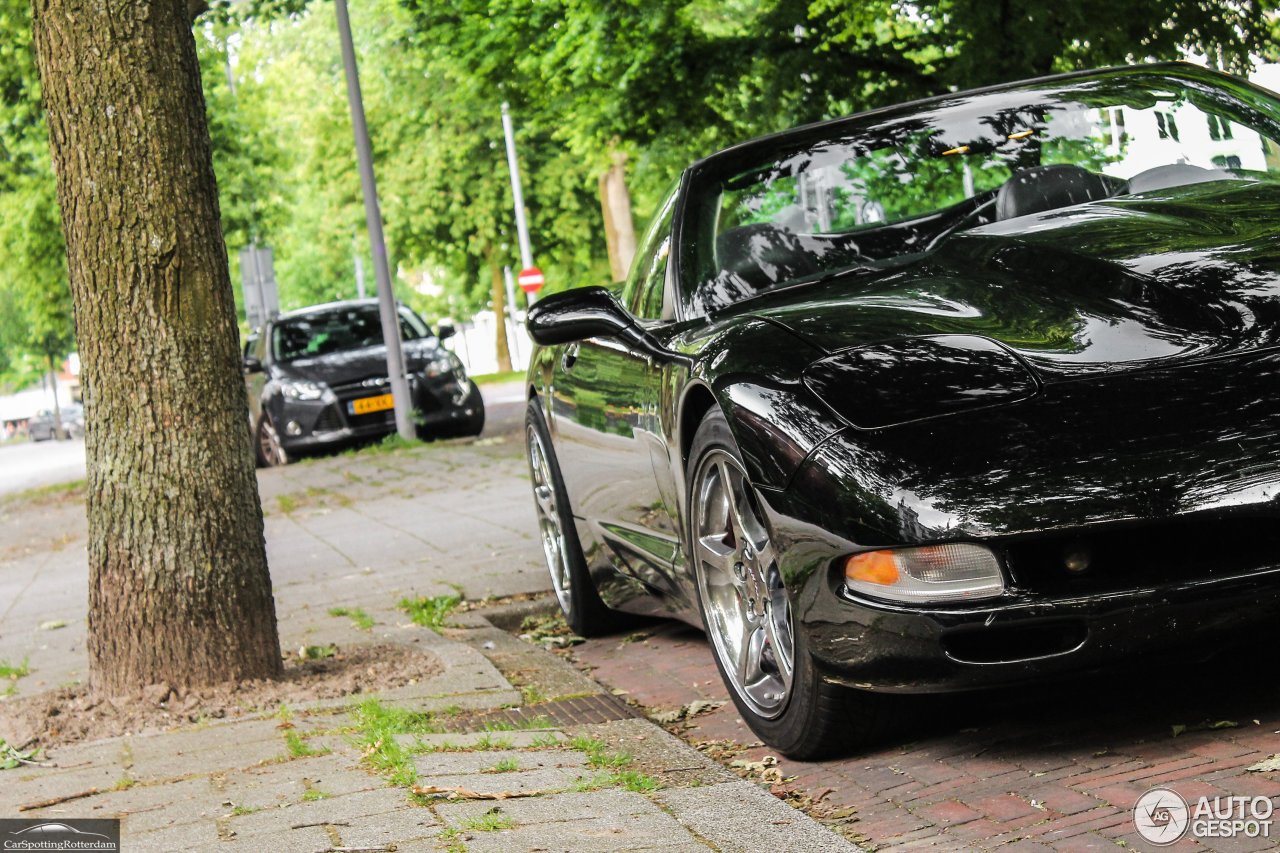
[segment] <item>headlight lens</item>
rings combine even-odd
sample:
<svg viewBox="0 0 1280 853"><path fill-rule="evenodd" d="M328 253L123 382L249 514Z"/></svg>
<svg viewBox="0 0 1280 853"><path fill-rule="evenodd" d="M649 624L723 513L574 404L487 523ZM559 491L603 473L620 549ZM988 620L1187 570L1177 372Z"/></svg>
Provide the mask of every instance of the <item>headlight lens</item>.
<svg viewBox="0 0 1280 853"><path fill-rule="evenodd" d="M844 562L845 582L849 590L882 599L915 604L980 600L998 596L1004 592L1004 580L997 558L991 550L980 545L965 543L953 543L933 546L872 551L851 555Z"/></svg>
<svg viewBox="0 0 1280 853"><path fill-rule="evenodd" d="M465 371L462 364L455 354L447 352L429 361L423 371L424 375L428 378L435 378L452 371L457 377L459 382L466 382Z"/></svg>
<svg viewBox="0 0 1280 853"><path fill-rule="evenodd" d="M326 388L322 384L308 380L281 380L280 385L282 393L287 399L308 401L320 399L324 395Z"/></svg>

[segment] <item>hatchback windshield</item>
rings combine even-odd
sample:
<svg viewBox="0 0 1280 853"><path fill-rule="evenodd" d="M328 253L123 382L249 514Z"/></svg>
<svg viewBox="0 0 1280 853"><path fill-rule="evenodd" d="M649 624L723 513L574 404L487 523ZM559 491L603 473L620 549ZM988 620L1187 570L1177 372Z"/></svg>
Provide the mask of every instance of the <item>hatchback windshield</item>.
<svg viewBox="0 0 1280 853"><path fill-rule="evenodd" d="M359 305L327 309L285 319L276 323L272 330L272 344L275 361L282 362L379 345L383 344L383 338L379 310L376 305ZM430 336L430 329L412 312L402 306L399 311L401 336L404 341Z"/></svg>
<svg viewBox="0 0 1280 853"><path fill-rule="evenodd" d="M700 314L719 310L759 292L861 266L884 266L925 253L960 231L1079 204L1130 195L1173 193L1200 183L1280 180L1280 104L1259 89L1206 74L1129 71L944 100L918 109L843 123L781 139L775 148L748 146L748 154L720 167L720 176L697 192L690 252L695 268L693 306Z"/></svg>

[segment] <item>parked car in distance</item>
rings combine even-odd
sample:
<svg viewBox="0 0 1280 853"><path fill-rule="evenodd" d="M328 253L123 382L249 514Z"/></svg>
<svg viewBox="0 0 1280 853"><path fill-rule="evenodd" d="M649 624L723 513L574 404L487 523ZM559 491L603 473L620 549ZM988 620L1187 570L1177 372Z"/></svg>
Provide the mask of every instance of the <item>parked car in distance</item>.
<svg viewBox="0 0 1280 853"><path fill-rule="evenodd" d="M588 635L619 624L615 610L672 615L706 629L719 670L742 717L762 739L789 756L807 757L871 740L901 716L901 694L955 691L1041 680L1143 660L1152 652L1207 651L1269 631L1280 608L1280 98L1243 80L1178 63L1072 74L953 94L782 132L733 147L691 165L656 212L620 298L600 287L546 296L527 315L536 348L528 374L527 448L541 536L555 591L573 629Z"/></svg>
<svg viewBox="0 0 1280 853"><path fill-rule="evenodd" d="M28 421L28 435L31 441L43 441L58 438L83 437L85 426L83 408L80 404L72 403L61 407L59 413L62 431L60 436L56 432L54 412L50 409L41 409Z"/></svg>
<svg viewBox="0 0 1280 853"><path fill-rule="evenodd" d="M277 317L249 338L244 349L244 367L250 402L250 422L258 463L267 466L285 464L298 453L392 433L396 428L378 304L376 299L328 303L300 309ZM422 438L477 435L483 430L485 411L479 389L468 377L460 360L441 343L454 333L447 325L434 331L412 310L402 305L398 307L404 358L415 420Z"/></svg>

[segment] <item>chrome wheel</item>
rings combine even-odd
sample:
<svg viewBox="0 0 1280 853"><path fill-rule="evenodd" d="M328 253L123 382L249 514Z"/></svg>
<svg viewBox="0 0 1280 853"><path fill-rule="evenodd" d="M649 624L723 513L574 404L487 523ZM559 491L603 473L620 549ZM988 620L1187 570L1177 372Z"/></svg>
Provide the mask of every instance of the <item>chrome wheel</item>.
<svg viewBox="0 0 1280 853"><path fill-rule="evenodd" d="M281 443L278 434L269 417L264 416L260 422L259 431L259 441L260 453L264 463L268 466L280 466L288 463L288 455Z"/></svg>
<svg viewBox="0 0 1280 853"><path fill-rule="evenodd" d="M735 456L715 448L702 457L693 482L693 542L697 581L709 635L718 658L735 691L753 712L764 718L776 718L786 707L794 676L794 633L788 594L782 581L770 537L757 512L743 469Z"/></svg>
<svg viewBox="0 0 1280 853"><path fill-rule="evenodd" d="M540 437L534 427L530 425L526 428L529 459L535 500L544 554L557 598L563 611L570 615L572 608L572 583L567 554L567 545L561 519L556 501L556 489L546 450Z"/></svg>

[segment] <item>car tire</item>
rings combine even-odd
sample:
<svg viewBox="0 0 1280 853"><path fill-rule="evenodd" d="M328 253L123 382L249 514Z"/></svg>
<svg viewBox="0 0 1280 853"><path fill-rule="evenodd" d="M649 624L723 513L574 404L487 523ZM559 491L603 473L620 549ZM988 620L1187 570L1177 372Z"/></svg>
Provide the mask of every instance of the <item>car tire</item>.
<svg viewBox="0 0 1280 853"><path fill-rule="evenodd" d="M535 399L529 402L526 414L526 449L534 492L535 507L538 517L540 538L556 596L568 624L573 631L584 637L598 635L618 626L618 620L601 599L591 579L577 534L568 498L540 403Z"/></svg>
<svg viewBox="0 0 1280 853"><path fill-rule="evenodd" d="M804 631L797 629L787 590L780 573L770 531L723 412L713 407L703 418L692 441L687 474L686 531L699 607L719 673L744 722L766 743L792 759L809 760L866 744L883 736L893 718L892 698L846 688L824 680L809 652Z"/></svg>
<svg viewBox="0 0 1280 853"><path fill-rule="evenodd" d="M262 467L274 467L286 465L291 461L290 454L284 447L269 415L264 413L259 420L255 438L255 453L258 464Z"/></svg>

